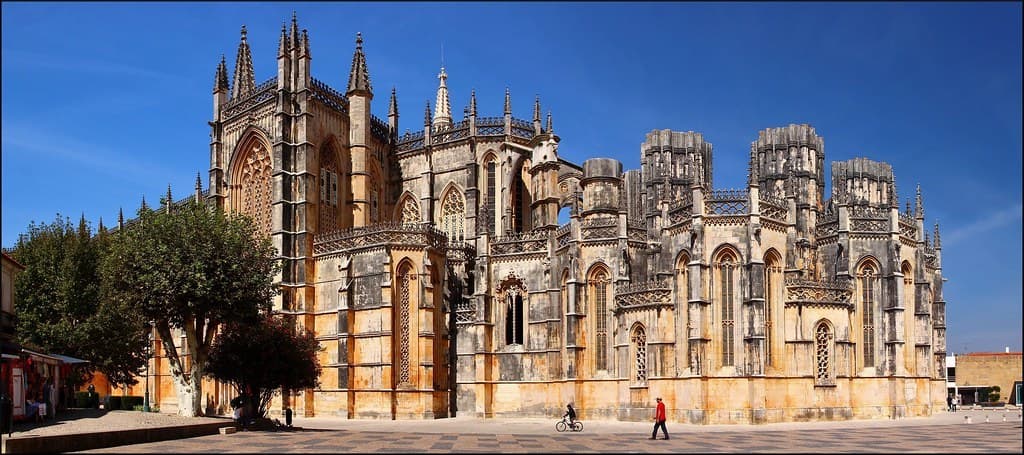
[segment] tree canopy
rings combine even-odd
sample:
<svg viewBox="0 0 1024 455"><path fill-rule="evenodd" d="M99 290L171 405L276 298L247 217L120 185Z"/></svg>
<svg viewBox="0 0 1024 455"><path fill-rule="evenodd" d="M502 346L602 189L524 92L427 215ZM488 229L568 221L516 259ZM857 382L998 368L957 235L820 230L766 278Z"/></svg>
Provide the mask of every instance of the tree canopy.
<svg viewBox="0 0 1024 455"><path fill-rule="evenodd" d="M101 284L99 265L108 245L109 235L102 224L94 237L83 215L76 228L69 218L58 215L52 223L30 224L27 233L22 234L11 252L11 256L27 267L16 281L15 288L18 317L17 336L22 343L46 352L67 355L87 360L97 369L107 375L112 384L133 385L138 382L134 377L140 373L146 362L145 347L147 342L140 314L118 301L107 298ZM71 386L88 379L72 377Z"/></svg>
<svg viewBox="0 0 1024 455"><path fill-rule="evenodd" d="M256 324L229 322L216 339L211 349L207 374L215 379L232 384L240 396L246 397L245 403L254 405L255 416L265 417L271 399L280 389L293 390L317 387L320 368L316 354L320 347L312 332L302 329L296 330L290 320L284 317L266 315Z"/></svg>
<svg viewBox="0 0 1024 455"><path fill-rule="evenodd" d="M251 219L239 214L228 214L218 208L193 200L168 210L164 207L158 210L140 209L136 219L111 238L110 253L106 255L100 273L115 299L138 309L145 320L152 322L160 338L177 390L180 415L193 416L202 414L201 382L208 359L209 348L219 328L228 321L255 321L261 310L268 310L277 291L273 279L279 268L275 250L268 237L259 237ZM184 334L184 347L176 335L172 329ZM190 362L181 362L185 353L190 357Z"/></svg>

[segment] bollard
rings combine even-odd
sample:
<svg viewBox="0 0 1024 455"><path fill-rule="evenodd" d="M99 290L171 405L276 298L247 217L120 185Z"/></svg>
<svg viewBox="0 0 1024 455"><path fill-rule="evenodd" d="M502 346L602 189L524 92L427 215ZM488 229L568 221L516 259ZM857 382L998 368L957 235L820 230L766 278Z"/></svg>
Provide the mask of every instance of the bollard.
<svg viewBox="0 0 1024 455"><path fill-rule="evenodd" d="M988 423L989 423L989 416L987 413L985 416L985 422Z"/></svg>
<svg viewBox="0 0 1024 455"><path fill-rule="evenodd" d="M972 423L972 420L970 416L969 415L965 415L964 418L964 422L965 424L969 424Z"/></svg>

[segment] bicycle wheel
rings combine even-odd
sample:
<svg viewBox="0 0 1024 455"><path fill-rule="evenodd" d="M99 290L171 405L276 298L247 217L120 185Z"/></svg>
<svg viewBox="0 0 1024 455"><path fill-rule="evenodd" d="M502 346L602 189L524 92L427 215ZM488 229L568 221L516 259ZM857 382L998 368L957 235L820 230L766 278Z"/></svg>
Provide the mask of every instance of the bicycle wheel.
<svg viewBox="0 0 1024 455"><path fill-rule="evenodd" d="M582 422L578 421L577 421L573 423L573 427L572 430L576 432L580 432L583 430L583 426Z"/></svg>
<svg viewBox="0 0 1024 455"><path fill-rule="evenodd" d="M566 423L564 421L560 421L556 423L555 427L558 432L562 432L566 431L567 427Z"/></svg>

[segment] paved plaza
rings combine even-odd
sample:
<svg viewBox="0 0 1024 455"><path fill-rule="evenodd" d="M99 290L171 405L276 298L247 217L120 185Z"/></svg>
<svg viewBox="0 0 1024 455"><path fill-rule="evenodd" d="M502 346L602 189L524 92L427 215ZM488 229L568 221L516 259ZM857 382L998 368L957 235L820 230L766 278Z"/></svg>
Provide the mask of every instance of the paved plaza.
<svg viewBox="0 0 1024 455"><path fill-rule="evenodd" d="M584 431L579 433L559 433L554 430L555 419L488 419L460 418L425 421L373 421L324 418L297 418L294 424L302 430L275 432L243 432L92 450L84 453L136 453L361 452L397 453L412 452L471 452L566 453L590 452L669 453L705 452L823 453L827 452L920 453L1022 453L1022 428L1019 411L978 411L940 414L932 417L892 420L790 423L759 425L669 425L671 440L649 440L652 423L641 422L584 421ZM964 423L964 416L971 416L972 424Z"/></svg>

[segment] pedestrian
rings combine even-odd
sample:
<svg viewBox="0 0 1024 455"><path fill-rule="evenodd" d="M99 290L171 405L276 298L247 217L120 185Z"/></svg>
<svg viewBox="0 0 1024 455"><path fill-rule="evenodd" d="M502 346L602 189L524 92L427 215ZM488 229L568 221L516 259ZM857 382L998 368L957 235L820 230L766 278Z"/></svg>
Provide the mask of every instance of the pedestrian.
<svg viewBox="0 0 1024 455"><path fill-rule="evenodd" d="M657 429L658 431L659 425L664 434L664 439L666 440L670 439L666 426L666 408L660 397L656 398L657 403L655 415L654 417L655 423L650 439L656 439Z"/></svg>
<svg viewBox="0 0 1024 455"><path fill-rule="evenodd" d="M292 427L292 411L290 407L286 407L285 410L285 422L287 427Z"/></svg>
<svg viewBox="0 0 1024 455"><path fill-rule="evenodd" d="M946 400L947 404L947 411L952 412L953 410L953 397L952 395L948 395Z"/></svg>
<svg viewBox="0 0 1024 455"><path fill-rule="evenodd" d="M45 405L45 410L50 411L51 415L53 414L53 410L54 408L52 400L52 396L53 386L52 378L47 378L45 381L42 393L42 400ZM47 417L44 411L44 419Z"/></svg>
<svg viewBox="0 0 1024 455"><path fill-rule="evenodd" d="M952 402L952 410L953 412L957 412L957 408L960 403L960 396L958 395L954 395Z"/></svg>

